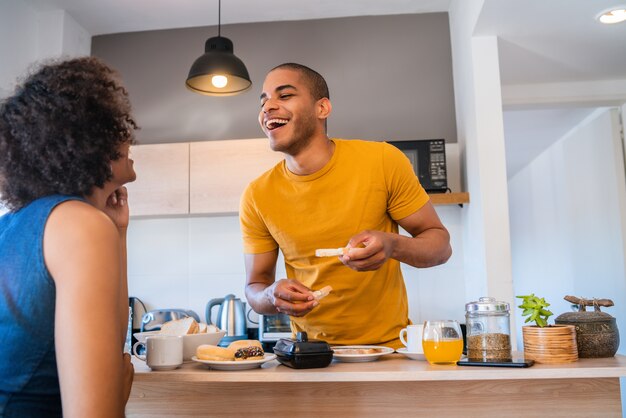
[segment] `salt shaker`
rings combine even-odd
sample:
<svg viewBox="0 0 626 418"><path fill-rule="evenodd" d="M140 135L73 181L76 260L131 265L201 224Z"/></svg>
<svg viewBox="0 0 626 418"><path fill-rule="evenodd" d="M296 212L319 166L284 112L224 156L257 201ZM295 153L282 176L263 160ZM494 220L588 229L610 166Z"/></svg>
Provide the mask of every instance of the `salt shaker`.
<svg viewBox="0 0 626 418"><path fill-rule="evenodd" d="M497 301L491 297L481 297L478 301L466 303L467 348L467 357L472 360L485 361L506 361L512 359L510 336L510 318L509 303Z"/></svg>

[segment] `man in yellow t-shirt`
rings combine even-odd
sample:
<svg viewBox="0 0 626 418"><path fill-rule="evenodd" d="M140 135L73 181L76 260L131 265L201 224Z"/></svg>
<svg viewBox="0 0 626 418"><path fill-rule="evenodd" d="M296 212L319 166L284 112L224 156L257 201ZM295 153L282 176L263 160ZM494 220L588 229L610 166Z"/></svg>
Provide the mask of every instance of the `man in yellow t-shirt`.
<svg viewBox="0 0 626 418"><path fill-rule="evenodd" d="M269 72L263 85L259 121L270 142L271 149L285 154L285 160L250 183L242 197L240 211L247 274L246 297L255 311L262 314L287 313L291 318L293 331L306 331L310 338L323 339L332 344L381 344L397 348L401 346L398 339L399 331L409 323L406 291L400 268L400 261L416 267L427 267L445 263L451 254L448 232L440 221L404 154L390 144L355 140L329 139L326 134L326 120L331 112L328 88L322 76L305 66L289 63L280 65ZM340 257L315 257L315 249L348 247ZM276 281L275 273L279 248L284 255L287 277ZM318 302L312 292L332 285L330 294ZM410 233L412 237L398 235L398 224Z"/></svg>

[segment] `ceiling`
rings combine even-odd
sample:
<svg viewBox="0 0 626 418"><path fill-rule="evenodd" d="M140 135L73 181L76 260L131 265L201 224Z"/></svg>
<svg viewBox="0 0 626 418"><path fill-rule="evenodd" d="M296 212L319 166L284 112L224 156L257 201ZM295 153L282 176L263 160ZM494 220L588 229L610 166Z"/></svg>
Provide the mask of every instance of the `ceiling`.
<svg viewBox="0 0 626 418"><path fill-rule="evenodd" d="M503 85L626 79L626 23L603 25L594 20L599 12L617 5L626 5L626 0L485 0L475 31L478 36L498 36L501 81ZM74 0L26 0L35 8L42 11L64 9L92 35L201 26L215 26L218 20L217 1L197 0L106 0L95 1ZM357 16L439 12L448 11L451 0L223 0L221 24L315 19ZM505 112L505 131L509 177L557 139L554 135L567 132L589 113L589 109L564 108Z"/></svg>
<svg viewBox="0 0 626 418"><path fill-rule="evenodd" d="M218 25L218 0L90 0L26 0L41 10L64 9L92 35L164 29ZM221 6L221 24L317 19L356 16L438 12L447 11L450 0L266 0L223 0Z"/></svg>
<svg viewBox="0 0 626 418"><path fill-rule="evenodd" d="M476 27L475 35L498 35L502 84L521 84L551 82L568 82L626 78L626 22L612 25L601 24L594 19L600 12L620 4L626 8L626 0L518 0L486 0Z"/></svg>
<svg viewBox="0 0 626 418"><path fill-rule="evenodd" d="M501 80L503 84L533 83L563 81L583 81L603 79L623 79L626 75L626 55L623 51L626 44L626 23L602 26L594 18L601 11L620 3L619 0L484 0L484 5L476 27L476 35L498 35L501 61ZM27 0L35 9L44 10L64 9L93 36L115 33L216 25L218 20L218 2L205 0ZM315 19L356 16L440 12L448 10L451 0L223 0L222 5L222 24Z"/></svg>

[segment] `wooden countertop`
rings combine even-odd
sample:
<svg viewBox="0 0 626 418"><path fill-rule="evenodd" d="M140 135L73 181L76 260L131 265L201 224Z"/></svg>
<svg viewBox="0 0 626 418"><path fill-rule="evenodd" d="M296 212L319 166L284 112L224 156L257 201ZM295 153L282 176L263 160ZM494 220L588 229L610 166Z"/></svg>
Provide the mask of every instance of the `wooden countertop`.
<svg viewBox="0 0 626 418"><path fill-rule="evenodd" d="M169 382L303 382L397 382L485 380L554 379L604 378L626 377L626 356L618 355L612 358L594 359L581 359L574 363L554 365L536 364L529 368L450 366L431 365L425 361L412 360L395 353L381 357L378 361L363 363L346 363L334 360L329 367L318 369L292 369L279 363L276 359L263 364L261 368L237 371L219 371L210 369L201 363L189 362L174 371L151 371L143 361L133 358L135 369L134 381L148 383Z"/></svg>

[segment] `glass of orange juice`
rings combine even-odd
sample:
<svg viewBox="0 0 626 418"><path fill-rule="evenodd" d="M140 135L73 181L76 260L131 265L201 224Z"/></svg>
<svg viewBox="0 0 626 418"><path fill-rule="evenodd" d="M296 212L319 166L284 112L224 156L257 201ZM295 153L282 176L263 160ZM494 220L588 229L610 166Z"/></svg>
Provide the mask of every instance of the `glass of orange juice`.
<svg viewBox="0 0 626 418"><path fill-rule="evenodd" d="M435 320L433 321L425 321L424 326L422 342L425 357L428 362L432 364L455 364L461 357L463 349L463 341L459 323L455 320Z"/></svg>

